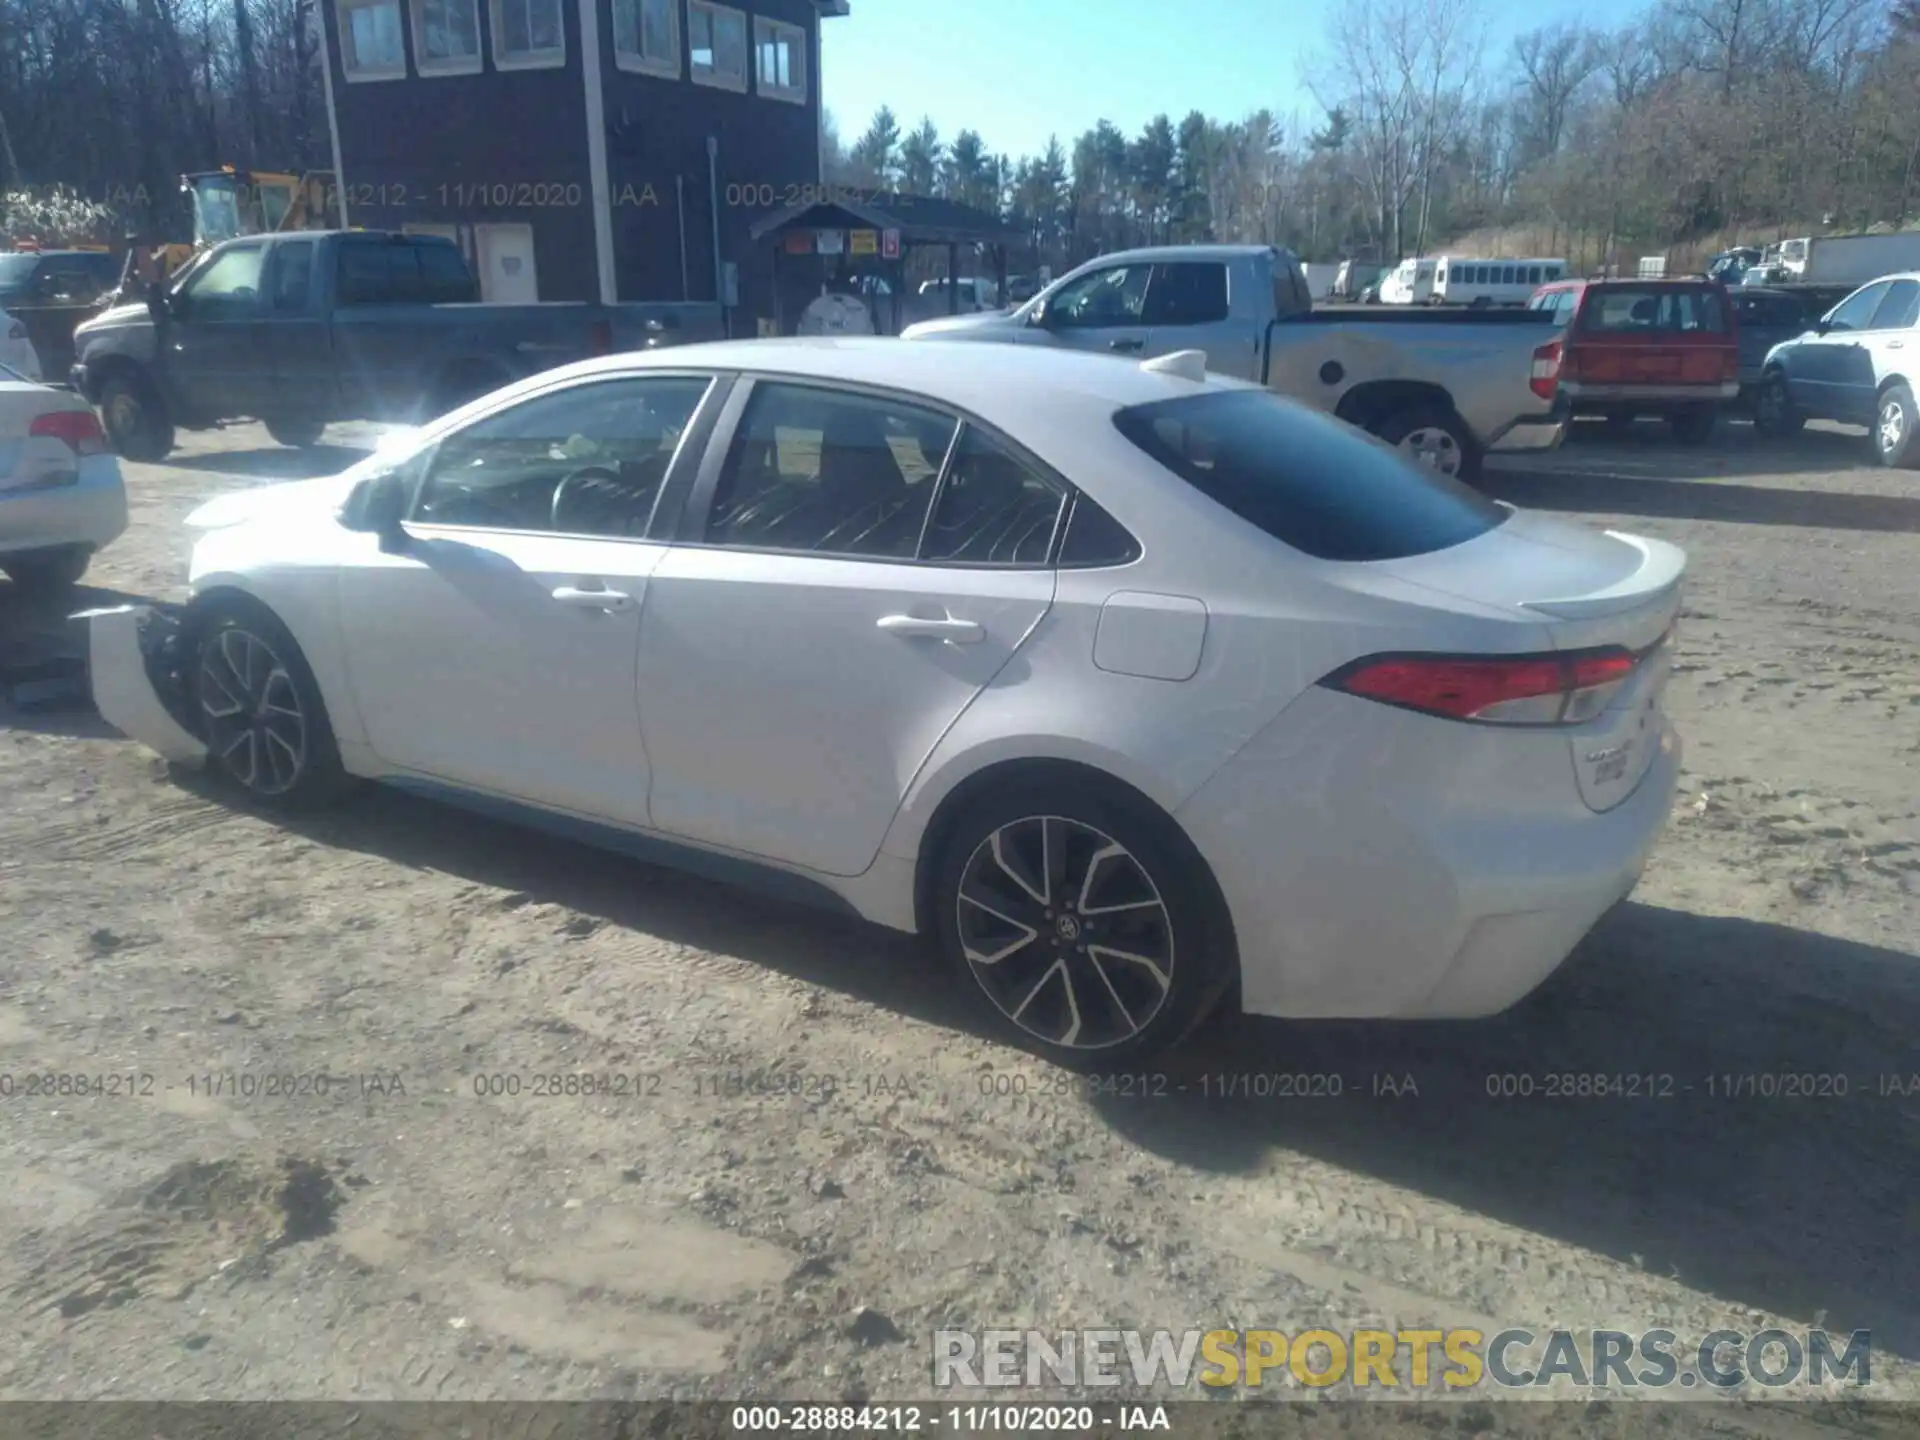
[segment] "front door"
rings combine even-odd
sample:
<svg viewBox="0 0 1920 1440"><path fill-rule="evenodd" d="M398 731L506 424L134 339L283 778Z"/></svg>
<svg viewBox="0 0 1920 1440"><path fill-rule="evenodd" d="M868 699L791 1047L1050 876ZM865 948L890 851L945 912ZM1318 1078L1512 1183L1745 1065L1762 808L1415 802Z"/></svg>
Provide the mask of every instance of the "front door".
<svg viewBox="0 0 1920 1440"><path fill-rule="evenodd" d="M1135 356L1144 355L1149 333L1144 310L1152 267L1144 262L1103 267L1068 282L1046 301L1044 309L1019 336L1021 341Z"/></svg>
<svg viewBox="0 0 1920 1440"><path fill-rule="evenodd" d="M662 375L580 383L527 398L447 436L422 460L404 551L391 555L374 548L344 577L340 599L353 687L368 743L383 762L405 771L555 810L632 826L646 824L649 767L639 725L635 658L648 584L665 548L647 537L653 506L711 381L707 377Z"/></svg>
<svg viewBox="0 0 1920 1440"><path fill-rule="evenodd" d="M530 304L539 301L532 226L525 224L492 223L475 225L475 241L482 301L498 303Z"/></svg>
<svg viewBox="0 0 1920 1440"><path fill-rule="evenodd" d="M182 288L160 338L164 356L162 370L170 398L186 416L219 419L262 416L272 408L274 391L272 365L264 352L263 319L266 245L258 243L229 246L199 269Z"/></svg>
<svg viewBox="0 0 1920 1440"><path fill-rule="evenodd" d="M317 270L318 243L310 240L285 240L273 247L265 276L263 312L259 327L263 356L271 365L273 399L267 414L294 419L308 417L324 420L337 413L336 368L331 347L331 333L319 300L323 288Z"/></svg>
<svg viewBox="0 0 1920 1440"><path fill-rule="evenodd" d="M1859 345L1860 332L1866 330L1892 282L1882 281L1868 285L1841 302L1827 317L1825 334L1809 335L1785 354L1784 360L1794 402L1814 417L1841 420L1852 418L1855 409L1850 408L1849 378L1866 358Z"/></svg>
<svg viewBox="0 0 1920 1440"><path fill-rule="evenodd" d="M1877 424L1880 407L1880 387L1889 377L1912 374L1911 344L1920 338L1913 327L1920 316L1920 280L1905 278L1892 280L1864 330L1856 336L1857 348L1850 354L1843 370L1844 394L1841 401L1848 419L1861 424Z"/></svg>
<svg viewBox="0 0 1920 1440"><path fill-rule="evenodd" d="M1200 349L1206 354L1208 370L1242 379L1256 379L1264 334L1244 324L1236 325L1231 318L1228 265L1217 261L1187 261L1155 265L1145 305L1145 318L1150 330L1145 354L1163 355L1186 349Z"/></svg>
<svg viewBox="0 0 1920 1440"><path fill-rule="evenodd" d="M657 830L834 875L859 874L872 863L912 779L958 717L1002 672L1052 604L1049 550L1064 491L972 426L954 442L955 418L917 404L813 385L757 382L727 449L710 456L687 521L692 542L675 545L653 575L640 646L641 719L654 774L650 809Z"/></svg>

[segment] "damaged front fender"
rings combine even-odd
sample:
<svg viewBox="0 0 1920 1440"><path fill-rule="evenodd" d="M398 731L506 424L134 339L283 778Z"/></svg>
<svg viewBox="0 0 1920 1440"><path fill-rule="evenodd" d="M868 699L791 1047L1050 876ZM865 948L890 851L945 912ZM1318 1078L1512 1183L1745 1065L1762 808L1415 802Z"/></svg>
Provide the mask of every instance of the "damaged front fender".
<svg viewBox="0 0 1920 1440"><path fill-rule="evenodd" d="M101 716L124 733L171 762L194 767L205 765L207 746L189 729L186 676L186 637L183 614L178 607L159 604L136 604L83 612L73 617L88 622L89 667L94 703Z"/></svg>

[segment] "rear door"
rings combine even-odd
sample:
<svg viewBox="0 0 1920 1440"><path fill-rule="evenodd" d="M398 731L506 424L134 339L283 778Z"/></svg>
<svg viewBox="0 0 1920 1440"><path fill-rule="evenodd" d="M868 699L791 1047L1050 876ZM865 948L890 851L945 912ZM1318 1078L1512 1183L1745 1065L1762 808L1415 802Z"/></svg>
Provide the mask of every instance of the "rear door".
<svg viewBox="0 0 1920 1440"><path fill-rule="evenodd" d="M954 721L1010 663L1053 603L1052 549L1066 487L998 438L920 400L818 383L762 379L734 397L739 421L711 447L676 543L651 578L640 649L641 724L654 776L650 805L654 828L688 839L833 875L858 875L872 863L911 781Z"/></svg>
<svg viewBox="0 0 1920 1440"><path fill-rule="evenodd" d="M1605 286L1588 290L1576 334L1579 382L1599 386L1716 388L1726 379L1727 360L1737 347L1724 297L1717 287L1666 287Z"/></svg>
<svg viewBox="0 0 1920 1440"><path fill-rule="evenodd" d="M1205 351L1209 370L1247 380L1257 379L1260 337L1255 328L1236 321L1231 311L1229 266L1219 261L1179 261L1154 265L1143 314L1149 329L1145 355L1163 355L1187 348Z"/></svg>
<svg viewBox="0 0 1920 1440"><path fill-rule="evenodd" d="M1920 279L1895 278L1859 340L1859 353L1864 363L1848 371L1845 403L1850 414L1864 416L1863 424L1877 420L1879 386L1889 379L1911 377L1915 372L1915 322L1920 319Z"/></svg>
<svg viewBox="0 0 1920 1440"><path fill-rule="evenodd" d="M1807 335L1783 357L1794 403L1813 417L1847 421L1864 414L1870 419L1874 408L1869 400L1863 408L1858 397L1860 372L1871 369L1871 358L1860 346L1861 333L1868 329L1893 282L1879 281L1861 288L1830 311L1825 320L1825 333Z"/></svg>

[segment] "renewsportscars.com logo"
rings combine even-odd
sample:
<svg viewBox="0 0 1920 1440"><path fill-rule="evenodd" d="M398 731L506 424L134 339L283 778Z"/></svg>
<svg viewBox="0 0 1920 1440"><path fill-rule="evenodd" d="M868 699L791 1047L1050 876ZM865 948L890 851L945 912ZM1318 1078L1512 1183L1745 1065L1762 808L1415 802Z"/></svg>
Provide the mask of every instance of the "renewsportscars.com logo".
<svg viewBox="0 0 1920 1440"><path fill-rule="evenodd" d="M933 1382L936 1389L1085 1387L1258 1388L1265 1386L1328 1387L1346 1383L1358 1389L1458 1391L1479 1388L1533 1388L1705 1390L1864 1387L1871 1383L1871 1331L1859 1330L1842 1337L1823 1330L1714 1331L1691 1341L1670 1330L1624 1331L1509 1328L1491 1335L1472 1329L1349 1330L1218 1330L936 1331L932 1340Z"/></svg>

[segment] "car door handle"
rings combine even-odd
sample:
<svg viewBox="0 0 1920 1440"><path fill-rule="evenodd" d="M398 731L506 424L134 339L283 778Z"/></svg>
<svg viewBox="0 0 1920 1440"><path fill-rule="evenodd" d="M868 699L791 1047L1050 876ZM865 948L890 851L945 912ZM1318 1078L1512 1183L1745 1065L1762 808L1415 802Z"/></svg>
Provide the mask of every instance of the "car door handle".
<svg viewBox="0 0 1920 1440"><path fill-rule="evenodd" d="M612 613L630 610L634 604L633 597L626 593L603 589L586 589L565 586L554 589L550 596L555 602L574 608L597 610Z"/></svg>
<svg viewBox="0 0 1920 1440"><path fill-rule="evenodd" d="M1137 352L1144 347L1144 339L1117 339L1109 342L1109 349L1119 352Z"/></svg>
<svg viewBox="0 0 1920 1440"><path fill-rule="evenodd" d="M985 630L978 622L957 618L931 619L905 615L889 615L877 621L878 628L888 633L907 637L933 638L956 643L976 643L984 638Z"/></svg>
<svg viewBox="0 0 1920 1440"><path fill-rule="evenodd" d="M1904 348L1904 342L1896 339L1885 342L1884 348L1897 350Z"/></svg>

